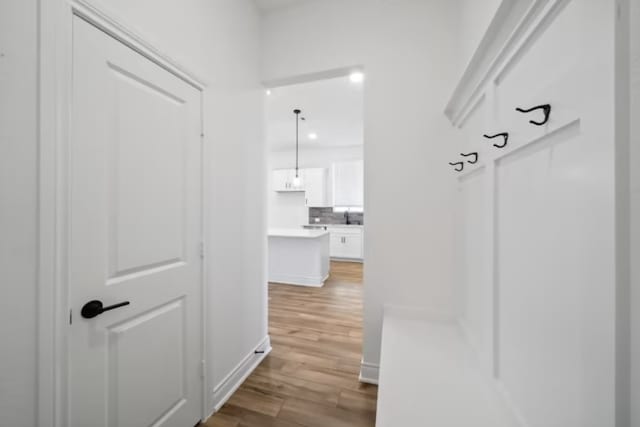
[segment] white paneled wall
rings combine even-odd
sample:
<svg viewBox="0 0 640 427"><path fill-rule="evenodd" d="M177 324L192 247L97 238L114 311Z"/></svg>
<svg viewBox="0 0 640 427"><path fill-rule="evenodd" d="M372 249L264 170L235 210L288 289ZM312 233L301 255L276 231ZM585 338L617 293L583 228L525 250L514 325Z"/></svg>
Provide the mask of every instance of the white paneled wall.
<svg viewBox="0 0 640 427"><path fill-rule="evenodd" d="M486 226L487 218L487 205L488 193L485 189L486 177L486 168L481 168L463 178L460 190L461 202L460 212L463 216L460 225L464 236L460 265L463 276L461 282L469 285L462 287L462 324L485 367L490 372L492 368L492 350L491 346L493 339L492 316L492 293L490 277L490 266L491 254L487 251L491 247L487 244L490 235Z"/></svg>
<svg viewBox="0 0 640 427"><path fill-rule="evenodd" d="M483 166L461 177L458 192L457 221L456 233L459 239L457 246L459 261L457 265L459 301L459 311L462 325L472 345L477 352L487 372L493 371L493 311L491 271L492 256L491 251L491 232L492 222L488 213L491 201L491 189L487 187L487 168ZM470 115L462 130L464 136L459 150L454 151L454 155L477 151L478 136L484 133L487 109L484 97L475 108L475 113ZM467 163L466 167L472 166Z"/></svg>
<svg viewBox="0 0 640 427"><path fill-rule="evenodd" d="M601 427L614 425L615 351L614 168L613 73L614 1L589 2L565 0L531 1L525 15L506 19L522 19L507 43L502 45L496 64L467 73L465 78L476 81L477 89L457 91L451 104L458 107L448 111L462 136L455 152L479 151L481 160L458 174L458 295L461 322L471 344L525 427ZM550 102L552 109L549 122L541 127L528 122L545 117L541 110L526 115L515 111L515 107L531 107ZM509 143L503 150L492 146L502 140L485 140L482 133L494 134L505 131L510 133Z"/></svg>

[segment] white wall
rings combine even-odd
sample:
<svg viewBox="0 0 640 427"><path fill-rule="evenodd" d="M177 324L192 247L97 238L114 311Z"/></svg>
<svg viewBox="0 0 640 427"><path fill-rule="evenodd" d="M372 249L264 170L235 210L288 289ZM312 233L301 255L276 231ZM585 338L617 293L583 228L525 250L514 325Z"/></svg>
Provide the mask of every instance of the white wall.
<svg viewBox="0 0 640 427"><path fill-rule="evenodd" d="M0 279L0 335L2 342L0 353L0 426L31 427L35 426L36 342L36 281L37 133L36 103L37 99L37 0L3 0L0 4Z"/></svg>
<svg viewBox="0 0 640 427"><path fill-rule="evenodd" d="M295 228L308 223L308 209L305 205L305 194L296 192L288 193L279 193L272 190L272 175L271 171L275 169L290 169L295 167L295 151L278 151L269 153L268 168L268 221L269 227L291 227ZM330 168L333 162L363 160L363 146L352 146L351 147L317 148L304 148L299 151L299 168Z"/></svg>
<svg viewBox="0 0 640 427"><path fill-rule="evenodd" d="M377 365L379 361L381 323L384 304L417 305L440 311L451 311L452 253L452 189L446 155L452 132L441 111L453 86L456 41L453 36L457 2L446 0L323 0L268 14L263 21L263 77L266 81L355 65L363 65L366 75L364 94L364 139L366 238L365 256L364 363Z"/></svg>
<svg viewBox="0 0 640 427"><path fill-rule="evenodd" d="M631 398L632 420L632 427L640 426L640 288L640 119L640 69L640 0L631 0L631 127L631 219L632 223L631 246L631 280L632 300L631 305L632 327L632 394Z"/></svg>
<svg viewBox="0 0 640 427"><path fill-rule="evenodd" d="M153 0L92 0L96 5L118 19L206 82L205 99L205 160L211 175L206 177L207 197L211 203L206 208L209 227L206 231L208 283L208 379L210 392L247 356L253 357L253 351L267 335L266 285L266 199L264 177L266 170L266 151L262 142L263 92L259 77L259 14L251 0L186 0L178 2L160 2ZM2 338L0 386L0 425L33 427L35 402L35 297L34 274L35 259L36 147L36 1L17 0L0 4L0 50L6 57L0 58L1 112L0 196L2 201L0 216L1 236L0 269L2 288L12 297L0 298L0 330ZM213 394L207 404L211 411Z"/></svg>
<svg viewBox="0 0 640 427"><path fill-rule="evenodd" d="M464 71L490 24L502 0L459 0L460 6L460 21L457 27L459 42L459 66L461 67L459 75Z"/></svg>

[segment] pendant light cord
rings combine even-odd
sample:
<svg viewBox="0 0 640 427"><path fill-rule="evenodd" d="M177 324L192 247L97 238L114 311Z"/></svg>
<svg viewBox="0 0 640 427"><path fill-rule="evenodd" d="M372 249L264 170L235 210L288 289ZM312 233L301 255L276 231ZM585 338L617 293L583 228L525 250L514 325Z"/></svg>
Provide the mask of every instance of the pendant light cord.
<svg viewBox="0 0 640 427"><path fill-rule="evenodd" d="M299 115L301 112L301 110L297 109L293 111L296 115L296 169L295 167L296 173L296 178L300 177L299 176L299 162L298 164L299 157Z"/></svg>

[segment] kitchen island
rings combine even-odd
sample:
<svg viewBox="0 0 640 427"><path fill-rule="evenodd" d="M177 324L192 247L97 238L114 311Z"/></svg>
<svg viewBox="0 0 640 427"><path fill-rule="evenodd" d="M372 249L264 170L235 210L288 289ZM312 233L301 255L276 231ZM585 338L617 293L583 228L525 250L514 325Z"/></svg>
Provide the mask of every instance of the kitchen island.
<svg viewBox="0 0 640 427"><path fill-rule="evenodd" d="M280 283L303 286L321 287L329 276L330 264L329 254L330 242L330 235L328 231L324 230L292 229L270 229L268 233L269 265L269 281L273 283Z"/></svg>

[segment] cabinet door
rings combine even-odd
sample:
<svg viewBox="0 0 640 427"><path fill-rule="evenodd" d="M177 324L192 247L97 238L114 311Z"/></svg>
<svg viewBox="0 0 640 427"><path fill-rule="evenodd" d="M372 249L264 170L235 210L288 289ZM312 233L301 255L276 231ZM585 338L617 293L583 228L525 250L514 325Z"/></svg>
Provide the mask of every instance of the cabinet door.
<svg viewBox="0 0 640 427"><path fill-rule="evenodd" d="M304 169L304 186L306 194L306 205L309 207L328 207L331 205L328 199L327 184L328 170L322 168Z"/></svg>
<svg viewBox="0 0 640 427"><path fill-rule="evenodd" d="M332 232L330 240L330 256L334 258L361 259L362 257L362 234Z"/></svg>
<svg viewBox="0 0 640 427"><path fill-rule="evenodd" d="M304 191L304 182L305 182L303 170L299 170L300 183L297 187L294 182L295 174L295 169L281 169L273 171L273 187L274 191L281 192Z"/></svg>
<svg viewBox="0 0 640 427"><path fill-rule="evenodd" d="M332 232L330 235L330 256L333 258L346 258L345 246L344 242L345 236L344 234L336 233Z"/></svg>
<svg viewBox="0 0 640 427"><path fill-rule="evenodd" d="M335 163L333 166L334 188L334 206L345 207L363 207L363 161L355 161L349 162Z"/></svg>
<svg viewBox="0 0 640 427"><path fill-rule="evenodd" d="M345 235L343 242L343 250L345 254L345 258L362 259L362 239L361 235L352 234L350 235Z"/></svg>
<svg viewBox="0 0 640 427"><path fill-rule="evenodd" d="M289 179L289 174L290 176L289 170L273 170L273 190L278 192L289 191L288 187Z"/></svg>

